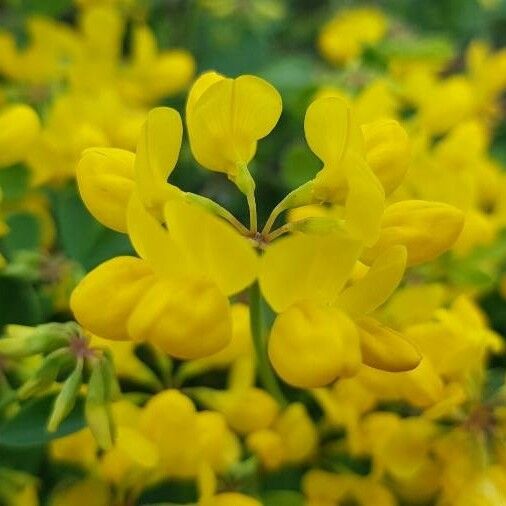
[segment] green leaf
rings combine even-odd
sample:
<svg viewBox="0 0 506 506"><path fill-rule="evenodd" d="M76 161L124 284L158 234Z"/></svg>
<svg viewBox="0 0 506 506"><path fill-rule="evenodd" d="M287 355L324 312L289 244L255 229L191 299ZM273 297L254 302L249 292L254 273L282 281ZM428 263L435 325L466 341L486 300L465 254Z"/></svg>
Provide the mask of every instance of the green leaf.
<svg viewBox="0 0 506 506"><path fill-rule="evenodd" d="M41 236L40 223L34 215L27 213L21 212L8 215L6 222L10 229L8 234L3 239L3 243L9 253L9 255L16 251L23 250L35 250L39 248L41 241Z"/></svg>
<svg viewBox="0 0 506 506"><path fill-rule="evenodd" d="M5 422L0 428L0 445L8 447L30 447L43 445L53 440L69 435L82 429L86 426L84 417L83 406L83 399L79 397L74 408L68 416L61 424L59 428L56 432L51 433L46 430L46 424L52 410L55 398L57 394L52 394L31 401L25 404L17 414Z"/></svg>
<svg viewBox="0 0 506 506"><path fill-rule="evenodd" d="M10 0L9 3L13 8L21 8L25 14L36 14L48 16L56 16L60 15L67 10L70 10L72 6L72 0Z"/></svg>
<svg viewBox="0 0 506 506"><path fill-rule="evenodd" d="M67 256L77 261L88 270L108 259L118 255L129 254L132 250L128 237L108 229L99 223L95 219L87 210L74 186L69 186L54 195L54 205L61 246Z"/></svg>
<svg viewBox="0 0 506 506"><path fill-rule="evenodd" d="M304 506L304 497L300 493L293 491L270 491L262 495L262 504L265 506Z"/></svg>
<svg viewBox="0 0 506 506"><path fill-rule="evenodd" d="M1 169L0 172L0 187L4 201L13 200L21 198L27 191L29 183L29 173L27 168L22 165L15 165L10 167Z"/></svg>
<svg viewBox="0 0 506 506"><path fill-rule="evenodd" d="M35 325L42 322L42 310L40 301L35 290L32 285L23 280L12 278L0 277L0 327L12 323L28 325Z"/></svg>

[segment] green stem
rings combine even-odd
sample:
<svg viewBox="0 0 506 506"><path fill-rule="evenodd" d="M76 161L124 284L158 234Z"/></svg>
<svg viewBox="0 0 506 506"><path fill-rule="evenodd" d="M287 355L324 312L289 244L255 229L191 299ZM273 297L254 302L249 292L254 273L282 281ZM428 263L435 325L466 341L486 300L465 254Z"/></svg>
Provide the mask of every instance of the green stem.
<svg viewBox="0 0 506 506"><path fill-rule="evenodd" d="M282 392L277 379L270 365L266 348L266 327L265 329L262 307L262 300L258 282L255 282L250 288L249 294L250 302L250 323L257 364L257 371L263 386L282 407L286 406L287 402Z"/></svg>

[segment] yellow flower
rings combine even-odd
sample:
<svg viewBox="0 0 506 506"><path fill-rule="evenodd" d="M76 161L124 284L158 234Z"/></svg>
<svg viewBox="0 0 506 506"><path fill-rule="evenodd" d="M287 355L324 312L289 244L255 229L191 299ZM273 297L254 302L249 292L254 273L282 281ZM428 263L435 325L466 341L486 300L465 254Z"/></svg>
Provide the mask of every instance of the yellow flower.
<svg viewBox="0 0 506 506"><path fill-rule="evenodd" d="M156 108L150 111L142 128L136 154L121 149L111 148L93 148L85 150L78 165L76 174L81 197L92 214L103 224L120 232L127 232L126 212L129 201L135 189L145 206L157 216L162 216L164 203L183 194L180 190L171 184L167 184L167 179L174 169L178 158L182 139L182 124L179 114L172 108Z"/></svg>
<svg viewBox="0 0 506 506"><path fill-rule="evenodd" d="M182 394L174 390L169 390L152 397L142 411L139 426L140 430L157 448L160 458L160 468L170 477L196 477L203 464L209 465L215 472L225 472L239 457L239 444L233 433L227 428L225 420L222 415L207 411L197 412L191 401Z"/></svg>
<svg viewBox="0 0 506 506"><path fill-rule="evenodd" d="M407 200L398 202L387 207L382 218L378 241L365 251L362 260L368 263L387 248L396 245L401 245L405 247L407 252L407 265L414 265L427 262L436 258L442 253L450 248L456 241L462 229L464 222L464 214L458 209L443 203L415 200ZM437 227L438 234L434 233Z"/></svg>
<svg viewBox="0 0 506 506"><path fill-rule="evenodd" d="M165 221L169 226L170 232L159 224L146 210L135 195L130 201L128 212L128 227L130 238L141 258L120 257L107 261L88 274L75 289L71 298L71 307L78 321L96 335L109 339L148 340L170 354L180 358L198 358L213 354L223 348L231 340L232 326L228 296L237 293L249 285L256 276L256 255L246 239L240 236L226 223L200 209L182 202L168 202L165 207ZM97 314L96 303L104 310ZM228 255L220 254L225 247Z"/></svg>
<svg viewBox="0 0 506 506"><path fill-rule="evenodd" d="M367 506L373 504L379 506L396 506L396 501L392 493L383 485L367 477L362 477L351 474L343 474L339 475L325 471L314 469L305 474L302 487L306 497L308 506L335 506L349 501L359 505Z"/></svg>
<svg viewBox="0 0 506 506"><path fill-rule="evenodd" d="M399 334L382 326L371 318L364 318L387 300L400 282L405 268L406 252L401 245L385 250L363 277L352 285L346 286L361 250L360 243L343 233L336 232L323 235L296 235L280 239L269 247L262 258L260 274L260 286L266 299L278 315L272 327L268 347L270 359L275 369L284 380L293 385L301 387L316 387L330 383L340 376L354 375L362 361L371 366L393 371L410 370L419 363L420 357L415 348Z"/></svg>
<svg viewBox="0 0 506 506"><path fill-rule="evenodd" d="M384 204L384 191L380 182L367 163L363 134L356 123L346 102L338 98L332 97L315 100L309 107L306 113L304 125L305 133L309 147L325 164L315 178L312 187L314 197L317 201L344 204L344 221L349 231L370 245L376 241ZM368 205L364 206L365 201Z"/></svg>
<svg viewBox="0 0 506 506"><path fill-rule="evenodd" d="M311 458L317 447L318 437L316 428L302 403L293 403L283 410L270 428L261 429L251 433L247 437L246 442L248 447L260 460L265 468L269 470L274 470L284 465L301 463Z"/></svg>
<svg viewBox="0 0 506 506"><path fill-rule="evenodd" d="M0 168L12 165L26 159L27 154L39 134L40 127L40 123L37 115L33 109L26 105L20 104L14 104L6 107L0 111Z"/></svg>
<svg viewBox="0 0 506 506"><path fill-rule="evenodd" d="M388 26L388 22L384 15L380 10L372 8L358 8L343 11L339 13L326 24L325 24L320 33L318 40L318 47L323 56L331 63L341 65L345 64L359 57L366 46L374 44L383 38Z"/></svg>
<svg viewBox="0 0 506 506"><path fill-rule="evenodd" d="M139 103L153 102L167 96L176 94L188 86L195 72L195 62L190 53L184 50L169 50L159 51L155 37L151 30L146 25L141 25L134 28L133 33L133 43L131 60L122 73L119 84L122 92L129 101Z"/></svg>

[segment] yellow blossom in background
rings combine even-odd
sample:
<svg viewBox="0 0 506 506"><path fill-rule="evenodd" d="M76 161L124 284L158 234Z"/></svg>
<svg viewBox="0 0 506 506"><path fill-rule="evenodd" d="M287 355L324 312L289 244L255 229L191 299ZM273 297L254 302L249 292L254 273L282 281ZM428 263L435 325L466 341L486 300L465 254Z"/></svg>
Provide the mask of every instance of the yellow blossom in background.
<svg viewBox="0 0 506 506"><path fill-rule="evenodd" d="M386 33L388 26L388 21L380 10L372 8L360 8L356 9L344 10L340 12L323 27L318 40L318 47L326 59L331 63L343 65L359 57L362 52L367 45L373 44L379 41Z"/></svg>

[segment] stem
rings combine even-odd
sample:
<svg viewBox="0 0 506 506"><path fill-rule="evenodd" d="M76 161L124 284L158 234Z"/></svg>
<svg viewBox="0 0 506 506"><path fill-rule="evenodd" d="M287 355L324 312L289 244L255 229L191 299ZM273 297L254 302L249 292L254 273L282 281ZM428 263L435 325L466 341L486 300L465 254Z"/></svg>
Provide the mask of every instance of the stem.
<svg viewBox="0 0 506 506"><path fill-rule="evenodd" d="M253 234L256 234L258 229L257 216L257 212L256 201L254 191L246 193L247 200L250 216L250 229Z"/></svg>
<svg viewBox="0 0 506 506"><path fill-rule="evenodd" d="M275 207L268 218L262 231L262 235L264 236L268 235L278 216L284 211L293 208L307 205L313 202L313 181L311 180L292 191L281 200Z"/></svg>
<svg viewBox="0 0 506 506"><path fill-rule="evenodd" d="M267 235L270 231L273 225L279 215L285 210L284 201L281 201L281 202L277 204L273 210L268 218L262 231L262 235Z"/></svg>
<svg viewBox="0 0 506 506"><path fill-rule="evenodd" d="M266 242L270 242L282 235L289 232L293 231L293 224L291 223L286 223L277 229L273 231L266 236Z"/></svg>
<svg viewBox="0 0 506 506"><path fill-rule="evenodd" d="M191 202L193 202L210 211L221 217L229 222L233 226L243 235L248 236L250 232L232 213L217 203L205 197L188 192L186 194L187 199Z"/></svg>
<svg viewBox="0 0 506 506"><path fill-rule="evenodd" d="M255 282L250 288L249 292L250 300L250 325L256 356L258 375L263 386L282 407L286 406L287 404L276 377L270 365L266 349L265 335L266 331L264 324L262 305L262 300L258 282Z"/></svg>

